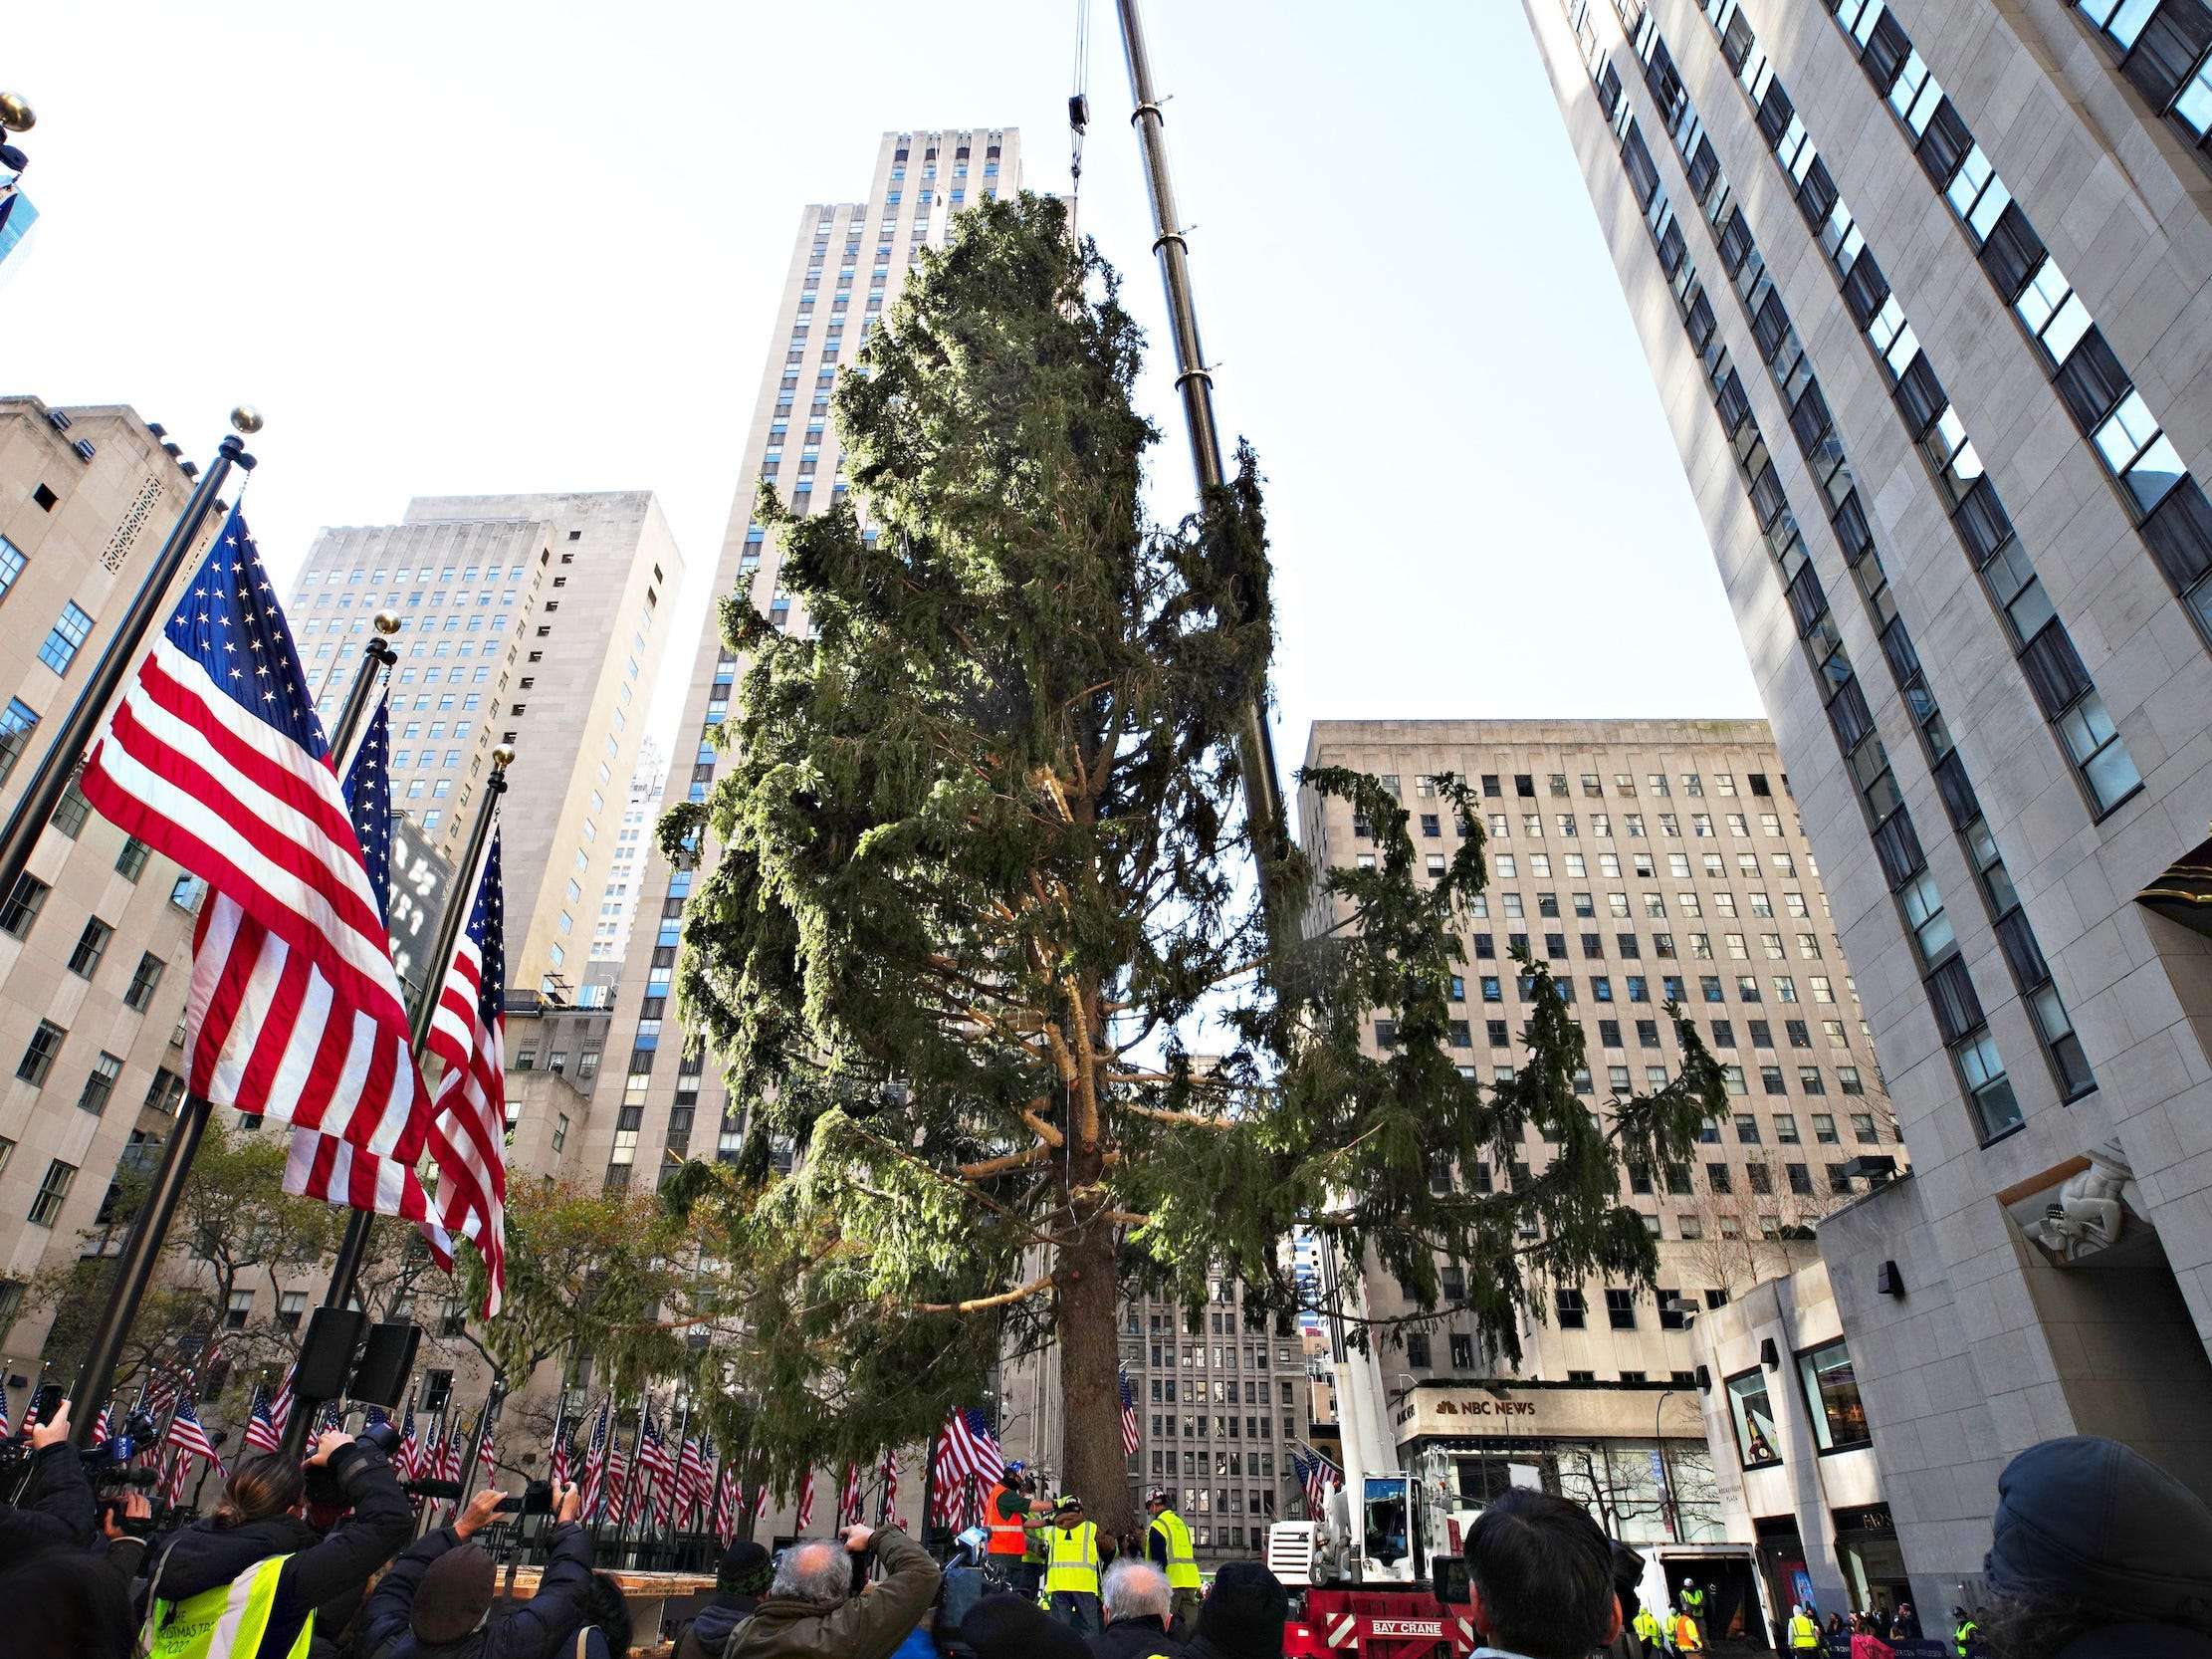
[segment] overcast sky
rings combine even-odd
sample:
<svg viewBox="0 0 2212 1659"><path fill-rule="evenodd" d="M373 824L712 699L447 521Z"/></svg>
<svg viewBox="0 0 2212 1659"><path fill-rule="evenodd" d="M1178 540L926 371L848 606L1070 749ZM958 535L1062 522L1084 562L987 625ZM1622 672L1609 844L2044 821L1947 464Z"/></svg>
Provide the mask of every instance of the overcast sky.
<svg viewBox="0 0 2212 1659"><path fill-rule="evenodd" d="M808 4L449 0L337 6L283 0L17 0L0 77L37 107L26 184L43 222L0 297L0 388L63 403L129 401L204 460L240 398L267 414L247 507L266 557L289 576L319 526L395 520L412 493L643 488L658 492L691 568L654 726L672 726L726 521L800 202L858 196L883 128L1018 124L1029 188L1064 190L1076 0L814 0ZM1516 1L1149 0L1151 39L1223 430L1252 438L1267 469L1281 615L1278 751L1294 766L1315 717L1757 715L1756 693L1549 91ZM1088 80L1094 114L1080 208L1157 342L1146 401L1167 433L1155 466L1158 509L1179 515L1192 489L1112 4L1099 0Z"/></svg>

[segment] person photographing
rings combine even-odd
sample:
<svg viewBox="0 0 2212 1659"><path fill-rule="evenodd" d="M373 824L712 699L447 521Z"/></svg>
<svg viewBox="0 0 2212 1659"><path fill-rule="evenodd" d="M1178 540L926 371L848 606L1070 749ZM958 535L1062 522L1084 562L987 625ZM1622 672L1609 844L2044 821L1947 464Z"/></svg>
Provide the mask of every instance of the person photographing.
<svg viewBox="0 0 2212 1659"><path fill-rule="evenodd" d="M143 1649L153 1659L300 1659L312 1643L318 1610L359 1588L405 1541L413 1522L410 1508L380 1448L333 1430L319 1437L308 1465L333 1480L351 1515L325 1535L294 1515L307 1490L307 1477L295 1456L274 1452L243 1459L235 1467L213 1512L147 1546L138 1593Z"/></svg>
<svg viewBox="0 0 2212 1659"><path fill-rule="evenodd" d="M366 1600L356 1652L368 1659L543 1659L581 1628L592 1589L593 1543L577 1521L581 1506L580 1491L572 1481L555 1490L554 1523L548 1537L548 1555L535 1597L496 1621L490 1617L495 1597L495 1565L489 1552L473 1540L499 1516L506 1495L495 1488L476 1494L451 1525L433 1530L399 1555Z"/></svg>

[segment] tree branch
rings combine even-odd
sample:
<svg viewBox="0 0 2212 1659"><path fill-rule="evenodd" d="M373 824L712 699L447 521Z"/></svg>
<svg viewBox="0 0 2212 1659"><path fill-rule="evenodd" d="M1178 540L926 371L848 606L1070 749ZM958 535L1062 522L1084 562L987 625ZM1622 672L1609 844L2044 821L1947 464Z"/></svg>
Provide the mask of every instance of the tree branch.
<svg viewBox="0 0 2212 1659"><path fill-rule="evenodd" d="M1012 1290L988 1297L975 1299L953 1304L923 1304L914 1305L914 1311L925 1313L967 1313L1010 1304L1040 1294L1054 1285L1054 1278L1050 1273Z"/></svg>

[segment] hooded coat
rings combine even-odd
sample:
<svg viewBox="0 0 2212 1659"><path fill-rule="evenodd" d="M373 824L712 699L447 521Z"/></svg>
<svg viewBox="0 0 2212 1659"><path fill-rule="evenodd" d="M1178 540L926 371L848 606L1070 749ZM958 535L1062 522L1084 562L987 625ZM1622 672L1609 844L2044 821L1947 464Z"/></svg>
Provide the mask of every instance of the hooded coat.
<svg viewBox="0 0 2212 1659"><path fill-rule="evenodd" d="M593 1544L590 1536L571 1522L554 1528L550 1535L549 1552L536 1596L514 1611L488 1619L457 1641L434 1644L420 1642L411 1628L414 1594L434 1561L464 1541L451 1527L437 1529L404 1550L379 1582L364 1608L357 1651L371 1659L565 1659L554 1644L571 1641L583 1623L592 1589Z"/></svg>

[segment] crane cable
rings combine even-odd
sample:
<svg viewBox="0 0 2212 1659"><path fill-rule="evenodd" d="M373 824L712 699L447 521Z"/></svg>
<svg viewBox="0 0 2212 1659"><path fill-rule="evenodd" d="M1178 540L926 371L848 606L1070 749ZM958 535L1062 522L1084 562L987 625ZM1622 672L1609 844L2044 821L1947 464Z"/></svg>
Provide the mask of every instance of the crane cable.
<svg viewBox="0 0 2212 1659"><path fill-rule="evenodd" d="M1087 83L1088 79L1090 24L1090 0L1076 0L1076 22L1071 92L1068 101L1071 152L1071 180L1070 205L1072 210L1079 196L1084 141L1088 124Z"/></svg>

